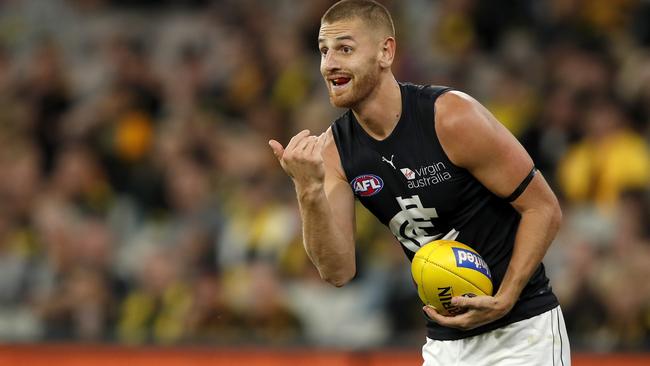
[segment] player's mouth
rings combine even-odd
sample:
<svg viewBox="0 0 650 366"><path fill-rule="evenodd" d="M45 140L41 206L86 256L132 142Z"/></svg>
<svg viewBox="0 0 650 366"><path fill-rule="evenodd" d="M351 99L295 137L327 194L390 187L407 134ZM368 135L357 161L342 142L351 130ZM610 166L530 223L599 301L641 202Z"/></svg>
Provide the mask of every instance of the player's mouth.
<svg viewBox="0 0 650 366"><path fill-rule="evenodd" d="M351 78L346 76L336 76L334 77L329 77L328 80L331 84L333 89L339 89L343 88L348 85L351 80Z"/></svg>

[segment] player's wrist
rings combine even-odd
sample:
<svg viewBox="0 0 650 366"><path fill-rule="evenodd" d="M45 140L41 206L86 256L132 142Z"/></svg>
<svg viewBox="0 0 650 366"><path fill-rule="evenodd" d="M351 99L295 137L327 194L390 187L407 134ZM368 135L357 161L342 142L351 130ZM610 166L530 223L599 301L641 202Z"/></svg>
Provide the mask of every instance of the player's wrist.
<svg viewBox="0 0 650 366"><path fill-rule="evenodd" d="M300 202L305 203L309 203L318 200L322 199L324 192L324 186L323 182L319 182L294 182L297 195Z"/></svg>
<svg viewBox="0 0 650 366"><path fill-rule="evenodd" d="M514 306L518 298L518 294L513 291L498 291L494 297L497 299L498 307L505 313L509 312Z"/></svg>

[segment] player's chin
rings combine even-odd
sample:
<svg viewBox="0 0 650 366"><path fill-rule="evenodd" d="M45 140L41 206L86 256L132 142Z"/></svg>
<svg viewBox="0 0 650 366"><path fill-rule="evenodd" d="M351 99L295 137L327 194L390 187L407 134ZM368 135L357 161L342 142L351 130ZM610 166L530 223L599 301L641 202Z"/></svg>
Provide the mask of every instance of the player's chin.
<svg viewBox="0 0 650 366"><path fill-rule="evenodd" d="M355 100L349 96L347 95L337 95L332 93L331 92L329 96L330 102L334 107L341 108L352 108L355 104Z"/></svg>
<svg viewBox="0 0 650 366"><path fill-rule="evenodd" d="M349 103L342 101L337 98L334 98L330 97L330 104L335 107L338 108L351 108L351 106Z"/></svg>

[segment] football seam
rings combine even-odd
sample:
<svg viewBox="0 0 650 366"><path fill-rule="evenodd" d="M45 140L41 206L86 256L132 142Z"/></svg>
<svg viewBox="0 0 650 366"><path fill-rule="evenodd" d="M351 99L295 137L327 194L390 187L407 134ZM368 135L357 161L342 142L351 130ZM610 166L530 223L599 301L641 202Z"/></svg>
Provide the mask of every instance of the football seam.
<svg viewBox="0 0 650 366"><path fill-rule="evenodd" d="M432 264L438 267L443 269L448 272L470 284L485 294L485 292L478 286L472 281L460 276L445 266L443 266L437 263L430 261L429 262L428 256L427 258L423 258L425 262ZM424 265L422 270L423 271L424 269Z"/></svg>
<svg viewBox="0 0 650 366"><path fill-rule="evenodd" d="M421 266L420 275L420 279L422 283L423 288L424 286L424 273L425 265ZM427 303L427 305L431 304L431 300L430 302L429 299L425 291L423 289L422 293L424 296ZM428 262L428 256L427 258L423 258L425 263ZM429 255L431 255L430 253Z"/></svg>

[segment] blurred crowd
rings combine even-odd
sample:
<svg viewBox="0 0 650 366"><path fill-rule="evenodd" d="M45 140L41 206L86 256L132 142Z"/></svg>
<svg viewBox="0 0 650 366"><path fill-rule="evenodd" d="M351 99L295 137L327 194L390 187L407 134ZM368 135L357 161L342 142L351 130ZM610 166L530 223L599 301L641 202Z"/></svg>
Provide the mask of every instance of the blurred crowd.
<svg viewBox="0 0 650 366"><path fill-rule="evenodd" d="M301 128L320 133L343 111L331 108L319 73L316 40L320 17L333 1L265 0L176 1L60 0L7 0L0 2L0 340L7 342L64 341L140 344L309 345L355 348L422 344L424 340L424 321L406 260L396 241L364 210L358 210L357 278L340 290L323 282L302 249L299 215L292 186L265 143L271 138L285 142ZM520 139L560 198L564 209L564 224L544 262L561 302L574 350L650 350L650 2L645 0L496 0L382 1L394 14L399 49L394 71L399 80L451 86L474 96Z"/></svg>

